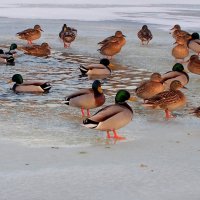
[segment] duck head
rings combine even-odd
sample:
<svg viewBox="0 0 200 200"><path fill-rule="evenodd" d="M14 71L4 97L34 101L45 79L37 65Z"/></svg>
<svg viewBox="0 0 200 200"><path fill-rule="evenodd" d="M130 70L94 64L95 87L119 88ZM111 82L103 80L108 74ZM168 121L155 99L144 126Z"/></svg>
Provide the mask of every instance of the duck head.
<svg viewBox="0 0 200 200"><path fill-rule="evenodd" d="M108 59L104 58L100 60L100 64L104 65L105 66L109 66L110 62Z"/></svg>
<svg viewBox="0 0 200 200"><path fill-rule="evenodd" d="M129 92L126 90L122 90L124 89L120 90L119 90L116 95L115 98L115 103L123 103L128 100L131 101L136 101L136 97L131 97Z"/></svg>
<svg viewBox="0 0 200 200"><path fill-rule="evenodd" d="M126 36L122 34L122 31L116 31L115 33L115 37L126 37Z"/></svg>
<svg viewBox="0 0 200 200"><path fill-rule="evenodd" d="M175 71L180 72L184 71L184 68L182 64L181 63L177 63L172 67L172 71Z"/></svg>
<svg viewBox="0 0 200 200"><path fill-rule="evenodd" d="M4 52L1 48L0 50L0 54L4 54Z"/></svg>
<svg viewBox="0 0 200 200"><path fill-rule="evenodd" d="M179 80L175 80L171 82L173 83L170 84L170 89L174 91L177 90L181 89L182 87L183 89L183 86Z"/></svg>
<svg viewBox="0 0 200 200"><path fill-rule="evenodd" d="M153 73L150 78L151 81L157 82L161 82L162 79L161 74L157 73Z"/></svg>
<svg viewBox="0 0 200 200"><path fill-rule="evenodd" d="M142 28L142 30L147 30L148 28L148 26L147 25L143 25Z"/></svg>
<svg viewBox="0 0 200 200"><path fill-rule="evenodd" d="M14 82L18 84L22 84L23 83L23 79L21 75L19 74L15 74L14 76L13 74L12 80L8 82Z"/></svg>
<svg viewBox="0 0 200 200"><path fill-rule="evenodd" d="M103 92L103 91L101 87L101 82L99 80L95 80L92 85L92 88L95 93L97 93L102 94Z"/></svg>
<svg viewBox="0 0 200 200"><path fill-rule="evenodd" d="M17 49L17 44L13 43L10 45L10 51Z"/></svg>
<svg viewBox="0 0 200 200"><path fill-rule="evenodd" d="M193 34L191 35L193 40L195 39L199 39L200 38L198 33L197 32L193 32L195 33L191 33Z"/></svg>
<svg viewBox="0 0 200 200"><path fill-rule="evenodd" d="M175 26L169 30L181 30L181 29L180 25L176 24L177 25L173 25Z"/></svg>
<svg viewBox="0 0 200 200"><path fill-rule="evenodd" d="M40 26L41 25L35 25L34 27L34 31L35 30L43 31Z"/></svg>

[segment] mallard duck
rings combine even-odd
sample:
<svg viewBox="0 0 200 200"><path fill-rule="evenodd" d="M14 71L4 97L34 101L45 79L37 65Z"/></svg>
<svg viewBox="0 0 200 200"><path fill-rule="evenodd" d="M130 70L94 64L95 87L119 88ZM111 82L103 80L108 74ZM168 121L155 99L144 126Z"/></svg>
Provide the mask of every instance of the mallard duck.
<svg viewBox="0 0 200 200"><path fill-rule="evenodd" d="M51 54L50 45L49 47L48 43L42 43L41 45L37 45L27 46L21 47L21 50L26 54L40 57L47 56Z"/></svg>
<svg viewBox="0 0 200 200"><path fill-rule="evenodd" d="M16 34L19 39L27 40L28 42L28 44L32 44L32 41L35 40L39 39L41 36L41 31L43 31L40 26L41 25L35 25L34 28L30 28L20 32Z"/></svg>
<svg viewBox="0 0 200 200"><path fill-rule="evenodd" d="M174 26L171 30L170 28L171 32L169 33L172 34L172 37L175 38L176 41L177 37L188 35L189 33L183 30L182 31L180 25L177 24L175 25Z"/></svg>
<svg viewBox="0 0 200 200"><path fill-rule="evenodd" d="M158 73L153 73L150 78L150 80L143 83L138 87L137 87L135 91L137 96L145 100L148 99L161 92L164 90L164 87L162 83L161 84L161 79L162 79L160 74Z"/></svg>
<svg viewBox="0 0 200 200"><path fill-rule="evenodd" d="M176 43L178 44L172 49L172 56L176 59L180 59L184 61L184 58L188 56L189 54L189 50L187 45L188 39L185 37L178 37L176 42L173 44L177 44Z"/></svg>
<svg viewBox="0 0 200 200"><path fill-rule="evenodd" d="M17 93L41 93L50 92L48 91L52 88L51 87L50 83L46 82L24 82L22 76L19 74L15 74L14 76L13 74L12 80L9 81L9 83L13 82L15 83L12 88L13 91Z"/></svg>
<svg viewBox="0 0 200 200"><path fill-rule="evenodd" d="M188 61L189 62L187 66L188 70L193 73L195 74L199 74L200 76L200 60L198 55L192 55Z"/></svg>
<svg viewBox="0 0 200 200"><path fill-rule="evenodd" d="M162 75L162 80L160 81L164 84L165 88L165 89L169 89L170 87L171 82L175 80L179 80L184 87L189 81L189 77L188 75L184 70L184 68L182 64L181 63L177 63L172 67L172 71L166 72L166 73Z"/></svg>
<svg viewBox="0 0 200 200"><path fill-rule="evenodd" d="M11 55L9 55L5 53L4 52L1 48L0 51L0 63L6 64L9 65L15 65L14 59L15 60L13 56Z"/></svg>
<svg viewBox="0 0 200 200"><path fill-rule="evenodd" d="M124 139L124 138L118 135L116 131L116 130L121 128L128 124L132 119L133 117L133 111L131 107L126 103L127 100L134 101L135 101L136 97L131 97L129 92L125 90L119 90L116 95L115 98L115 104L107 106L99 110L99 111L89 118L88 118L83 121L83 125L88 128L96 129L98 130L107 131L107 138L111 138L110 133L112 130L114 135L113 138L118 139Z"/></svg>
<svg viewBox="0 0 200 200"><path fill-rule="evenodd" d="M143 25L141 30L137 33L138 38L141 40L142 45L144 45L145 40L147 45L151 39L152 40L153 37L151 31L149 30L147 25Z"/></svg>
<svg viewBox="0 0 200 200"><path fill-rule="evenodd" d="M146 103L142 104L146 107L150 107L154 109L161 109L165 110L166 116L167 119L173 117L171 113L171 111L178 109L182 107L186 104L186 98L185 96L179 89L183 87L183 86L180 81L176 80L174 80L170 85L170 90L159 93L146 101Z"/></svg>
<svg viewBox="0 0 200 200"><path fill-rule="evenodd" d="M60 39L62 40L64 44L64 48L66 48L70 47L71 41L72 43L75 39L77 35L77 30L73 28L69 27L65 24L64 24L60 33L59 34Z"/></svg>
<svg viewBox="0 0 200 200"><path fill-rule="evenodd" d="M70 106L75 107L81 108L82 116L83 117L85 116L84 109L87 109L87 114L88 118L90 116L90 112L89 109L97 108L98 107L103 105L105 101L105 97L103 91L101 87L101 84L99 80L95 80L92 85L92 88L90 89L82 89L72 94L67 97L65 97L65 104Z"/></svg>
<svg viewBox="0 0 200 200"><path fill-rule="evenodd" d="M193 39L189 40L188 45L189 49L190 49L199 55L200 55L200 43L199 34L198 33L194 33L192 34L192 38Z"/></svg>
<svg viewBox="0 0 200 200"><path fill-rule="evenodd" d="M196 116L200 118L200 107L196 107L198 108L192 109L192 112L191 113L196 115Z"/></svg>
<svg viewBox="0 0 200 200"><path fill-rule="evenodd" d="M107 38L100 42L98 44L102 46L109 42L115 41L114 42L118 41L121 45L122 46L124 46L126 42L126 41L125 37L127 36L123 35L122 31L116 31L114 36L107 37Z"/></svg>
<svg viewBox="0 0 200 200"><path fill-rule="evenodd" d="M80 70L83 75L87 74L88 75L110 75L111 73L111 69L109 67L110 61L108 59L104 58L102 59L101 59L99 64L91 64L87 66L80 65L79 70L80 68Z"/></svg>

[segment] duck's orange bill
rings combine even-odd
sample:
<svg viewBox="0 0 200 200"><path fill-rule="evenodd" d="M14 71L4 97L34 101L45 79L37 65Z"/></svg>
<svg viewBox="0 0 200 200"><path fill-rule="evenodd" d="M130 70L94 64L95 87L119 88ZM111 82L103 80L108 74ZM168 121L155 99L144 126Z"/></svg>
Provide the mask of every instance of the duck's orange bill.
<svg viewBox="0 0 200 200"><path fill-rule="evenodd" d="M138 100L137 99L137 98L133 96L128 99L128 100L133 102Z"/></svg>
<svg viewBox="0 0 200 200"><path fill-rule="evenodd" d="M8 81L6 82L8 83L12 83L14 81L10 80Z"/></svg>
<svg viewBox="0 0 200 200"><path fill-rule="evenodd" d="M98 91L99 93L103 93L103 91L101 87L98 87Z"/></svg>

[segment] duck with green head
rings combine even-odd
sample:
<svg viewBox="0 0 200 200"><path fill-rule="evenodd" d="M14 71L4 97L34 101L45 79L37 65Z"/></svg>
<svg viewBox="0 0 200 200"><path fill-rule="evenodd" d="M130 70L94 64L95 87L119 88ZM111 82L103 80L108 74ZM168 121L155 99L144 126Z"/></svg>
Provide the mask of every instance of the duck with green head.
<svg viewBox="0 0 200 200"><path fill-rule="evenodd" d="M170 87L171 82L175 80L179 80L184 87L189 81L189 75L185 71L183 65L181 63L177 63L172 67L172 71L169 71L162 75L162 80L160 81L164 84L165 88L165 89L169 89Z"/></svg>
<svg viewBox="0 0 200 200"><path fill-rule="evenodd" d="M50 92L48 91L52 88L51 87L50 83L46 82L24 82L24 81L21 75L19 74L15 74L14 76L13 74L12 80L9 81L9 83L13 82L15 83L12 88L13 91L17 93L43 93Z"/></svg>
<svg viewBox="0 0 200 200"><path fill-rule="evenodd" d="M107 138L122 139L124 139L124 137L119 136L116 131L117 130L123 127L129 123L132 120L133 116L133 111L131 107L126 103L127 100L131 101L135 101L136 99L135 97L131 97L129 92L125 90L119 90L116 95L115 98L115 104L110 105L105 107L101 109L95 114L89 118L88 118L83 121L83 125L88 128L99 130L108 132L107 133ZM115 136L111 137L110 132L111 131L112 131L114 135Z"/></svg>
<svg viewBox="0 0 200 200"><path fill-rule="evenodd" d="M15 60L13 56L9 55L11 56L5 55L5 54L3 50L1 48L0 51L0 63L8 65L15 65L14 59Z"/></svg>
<svg viewBox="0 0 200 200"><path fill-rule="evenodd" d="M170 85L170 89L169 91L165 91L158 94L147 100L144 105L145 107L149 107L155 109L161 109L165 110L166 117L167 119L172 118L173 118L173 114L172 116L171 111L176 110L183 107L186 103L186 98L184 94L178 89L183 88L183 86L179 80L174 80Z"/></svg>
<svg viewBox="0 0 200 200"><path fill-rule="evenodd" d="M88 118L90 116L90 112L89 109L98 108L96 107L102 106L105 102L105 97L103 91L101 87L101 83L99 80L95 80L92 85L92 88L88 89L82 89L76 92L69 95L70 96L65 97L65 104L70 106L79 108L81 109L82 117L84 117L85 116L84 109L87 109L87 114Z"/></svg>
<svg viewBox="0 0 200 200"><path fill-rule="evenodd" d="M188 48L192 50L193 51L198 54L199 57L200 53L200 40L199 33L196 32L192 34L192 38L193 39L189 40L188 44Z"/></svg>
<svg viewBox="0 0 200 200"><path fill-rule="evenodd" d="M95 76L98 75L110 75L111 73L111 69L109 67L110 61L108 59L104 58L102 59L101 59L99 64L91 64L87 66L80 65L80 67L79 68L82 74L84 75L88 74L86 75L92 75L90 76L95 75Z"/></svg>

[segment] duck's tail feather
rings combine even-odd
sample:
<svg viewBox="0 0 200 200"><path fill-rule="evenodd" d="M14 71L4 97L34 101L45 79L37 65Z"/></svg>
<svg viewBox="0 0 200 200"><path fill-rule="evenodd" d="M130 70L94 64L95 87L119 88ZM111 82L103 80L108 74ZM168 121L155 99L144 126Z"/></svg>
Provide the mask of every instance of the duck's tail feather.
<svg viewBox="0 0 200 200"><path fill-rule="evenodd" d="M51 88L53 86L49 85L51 84L47 82L43 84L42 83L41 88L46 92L48 92Z"/></svg>
<svg viewBox="0 0 200 200"><path fill-rule="evenodd" d="M88 69L87 69L82 65L81 64L79 68L82 74L86 74L88 71Z"/></svg>
<svg viewBox="0 0 200 200"><path fill-rule="evenodd" d="M96 122L88 118L84 120L83 121L83 126L88 127L86 128L94 129L98 126L99 122Z"/></svg>

